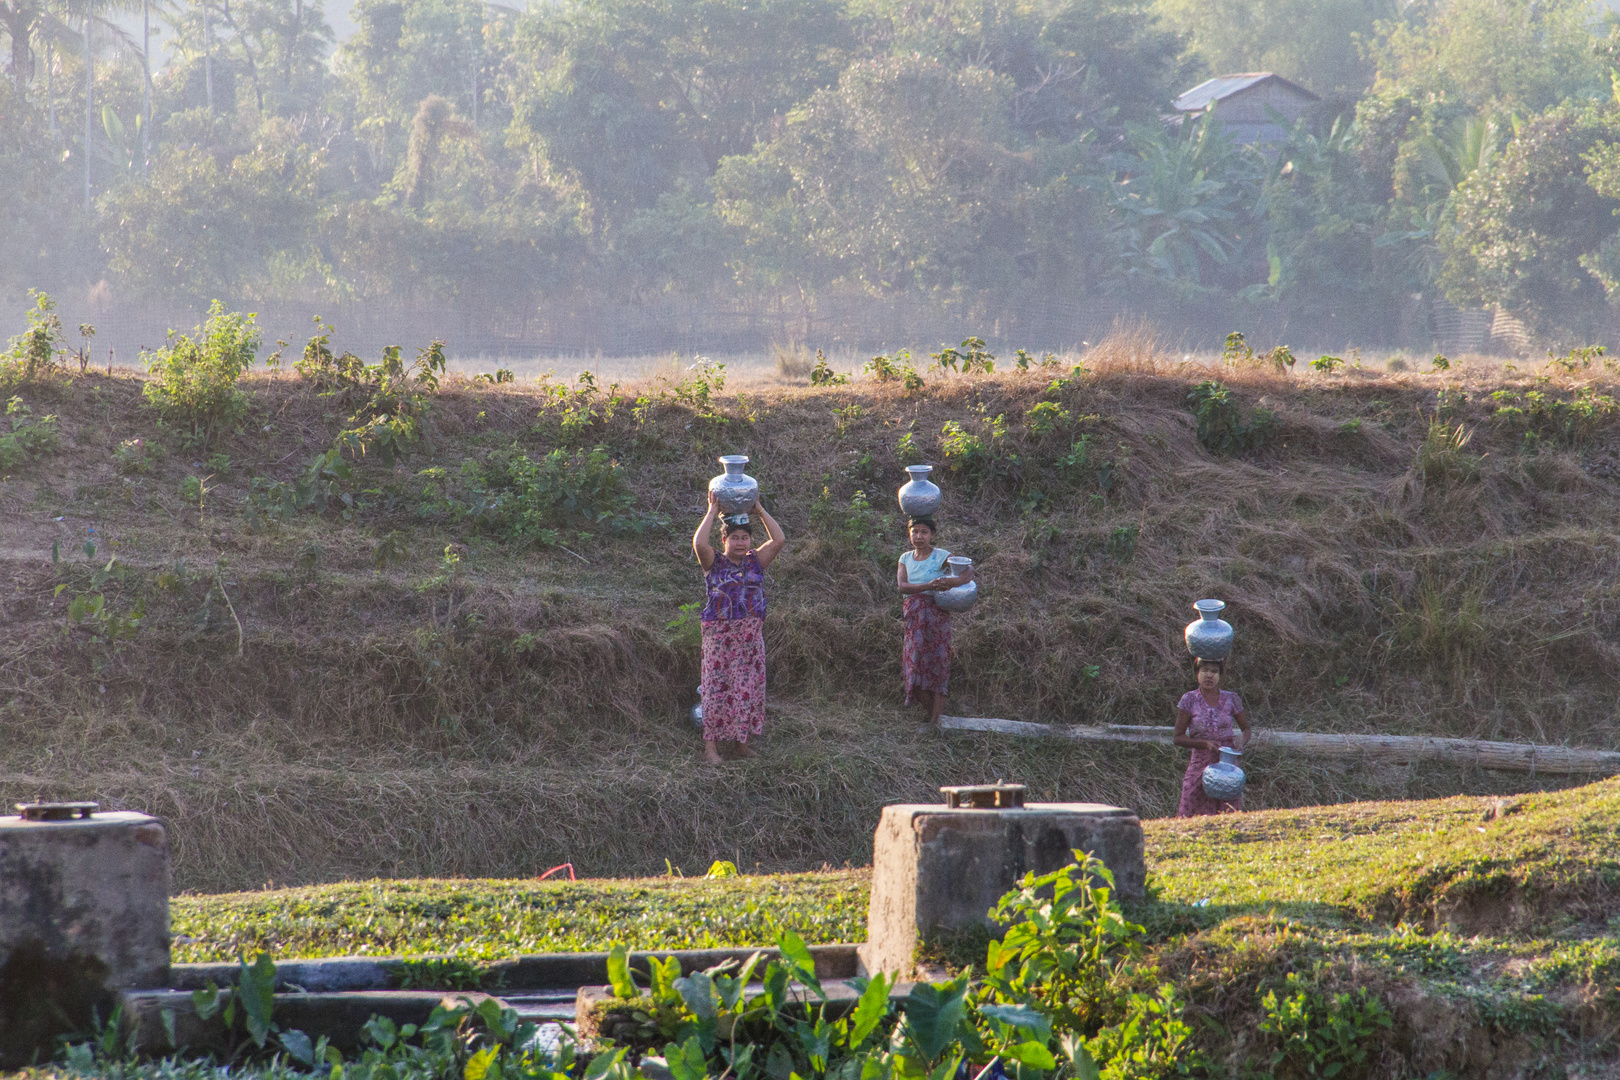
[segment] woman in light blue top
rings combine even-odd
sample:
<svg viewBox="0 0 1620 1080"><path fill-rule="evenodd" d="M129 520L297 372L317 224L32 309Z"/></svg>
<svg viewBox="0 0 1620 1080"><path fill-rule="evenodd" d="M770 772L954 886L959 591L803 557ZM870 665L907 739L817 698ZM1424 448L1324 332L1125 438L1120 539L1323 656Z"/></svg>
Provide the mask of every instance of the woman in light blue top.
<svg viewBox="0 0 1620 1080"><path fill-rule="evenodd" d="M951 654L949 613L939 608L929 594L953 588L972 579L971 566L960 576L951 576L945 571L950 552L933 544L936 527L932 518L918 517L909 520L909 538L913 547L899 556L896 581L903 596L903 633L902 666L907 705L918 699L930 709L929 725L937 728L947 699Z"/></svg>

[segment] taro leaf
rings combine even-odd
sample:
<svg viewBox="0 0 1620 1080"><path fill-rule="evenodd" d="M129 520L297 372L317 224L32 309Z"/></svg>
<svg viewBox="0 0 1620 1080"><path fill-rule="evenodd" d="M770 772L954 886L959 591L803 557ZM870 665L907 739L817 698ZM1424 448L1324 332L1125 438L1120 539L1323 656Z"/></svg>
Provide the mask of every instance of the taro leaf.
<svg viewBox="0 0 1620 1080"><path fill-rule="evenodd" d="M763 998L772 1012L779 1012L789 1004L788 986L789 976L787 968L779 963L767 962L761 980L764 990Z"/></svg>
<svg viewBox="0 0 1620 1080"><path fill-rule="evenodd" d="M704 1080L707 1074L707 1065L706 1058L699 1040L695 1035L687 1039L684 1044L668 1043L665 1048L665 1060L674 1080Z"/></svg>
<svg viewBox="0 0 1620 1080"><path fill-rule="evenodd" d="M893 1072L892 1060L885 1055L873 1054L860 1059L859 1080L889 1080Z"/></svg>
<svg viewBox="0 0 1620 1080"><path fill-rule="evenodd" d="M1051 1027L1050 1019L1038 1011L1027 1006L1015 1005L986 1005L979 1008L982 1014L1005 1025L1030 1033L1043 1043L1050 1039Z"/></svg>
<svg viewBox="0 0 1620 1080"><path fill-rule="evenodd" d="M398 1028L390 1018L378 1015L372 1015L362 1027L362 1033L377 1045L383 1051L388 1051L398 1039Z"/></svg>
<svg viewBox="0 0 1620 1080"><path fill-rule="evenodd" d="M891 984L887 976L880 973L867 983L849 1019L848 1045L852 1050L862 1045L888 1014L889 1008L888 998Z"/></svg>
<svg viewBox="0 0 1620 1080"><path fill-rule="evenodd" d="M674 991L674 984L681 974L681 961L673 955L664 959L649 955L648 960L651 976L651 992L655 1001L666 1001Z"/></svg>
<svg viewBox="0 0 1620 1080"><path fill-rule="evenodd" d="M826 996L816 975L815 961L803 939L792 930L784 930L780 936L778 945L784 959L788 961L795 970L793 975L820 999L826 1000Z"/></svg>
<svg viewBox="0 0 1620 1080"><path fill-rule="evenodd" d="M751 978L754 970L763 961L763 953L755 951L748 959L735 977L717 977L715 980L722 1006L727 1011L732 1011L736 1009Z"/></svg>
<svg viewBox="0 0 1620 1080"><path fill-rule="evenodd" d="M242 1003L247 1030L256 1046L262 1048L273 1028L272 1017L276 976L276 966L267 952L260 952L251 968L244 960L238 977L237 994Z"/></svg>
<svg viewBox="0 0 1620 1080"><path fill-rule="evenodd" d="M767 1057L765 1068L766 1076L771 1080L790 1080L795 1074L795 1065L792 1055L782 1042L777 1042L772 1045Z"/></svg>
<svg viewBox="0 0 1620 1080"><path fill-rule="evenodd" d="M628 951L622 943L615 946L609 955L607 964L608 978L615 997L626 1000L635 998L638 992L628 961Z"/></svg>
<svg viewBox="0 0 1620 1080"><path fill-rule="evenodd" d="M499 1051L498 1046L488 1046L471 1055L464 1065L464 1080L492 1080L500 1074L498 1059Z"/></svg>
<svg viewBox="0 0 1620 1080"><path fill-rule="evenodd" d="M1029 1040L1003 1051L1003 1056L1007 1059L1034 1068L1050 1071L1056 1067L1055 1059L1045 1044L1034 1040Z"/></svg>
<svg viewBox="0 0 1620 1080"><path fill-rule="evenodd" d="M1100 1071L1096 1062L1087 1049L1083 1038L1075 1032L1066 1032L1059 1038L1060 1047L1070 1063L1076 1080L1100 1080Z"/></svg>
<svg viewBox="0 0 1620 1080"><path fill-rule="evenodd" d="M615 1050L604 1051L595 1056L589 1063L584 1074L584 1080L601 1080L616 1068L628 1053L628 1047L622 1047Z"/></svg>
<svg viewBox="0 0 1620 1080"><path fill-rule="evenodd" d="M317 1058L314 1046L309 1036L301 1030L293 1029L280 1033L279 1041L290 1057L299 1064L307 1068L313 1067Z"/></svg>
<svg viewBox="0 0 1620 1080"><path fill-rule="evenodd" d="M205 988L194 990L191 995L194 1010L199 1019L206 1020L210 1019L218 1013L222 1003L220 989L211 979Z"/></svg>
<svg viewBox="0 0 1620 1080"><path fill-rule="evenodd" d="M715 1020L718 1014L716 996L713 981L707 972L695 972L691 975L675 980L674 986L692 1013L701 1020Z"/></svg>
<svg viewBox="0 0 1620 1080"><path fill-rule="evenodd" d="M939 984L916 983L908 995L905 1010L905 1037L924 1060L937 1062L958 1036L958 1030L964 1021L966 987L962 980Z"/></svg>
<svg viewBox="0 0 1620 1080"><path fill-rule="evenodd" d="M959 1052L947 1056L927 1074L929 1080L952 1080L960 1072L963 1055Z"/></svg>

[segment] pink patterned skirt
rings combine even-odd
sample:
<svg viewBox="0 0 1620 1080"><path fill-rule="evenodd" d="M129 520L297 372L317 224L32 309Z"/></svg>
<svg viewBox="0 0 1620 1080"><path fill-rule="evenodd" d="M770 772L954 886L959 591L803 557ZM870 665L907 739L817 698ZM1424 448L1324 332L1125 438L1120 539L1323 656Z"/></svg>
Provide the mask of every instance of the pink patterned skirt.
<svg viewBox="0 0 1620 1080"><path fill-rule="evenodd" d="M951 617L924 594L904 597L902 665L906 704L912 704L915 691L930 691L948 697L951 656Z"/></svg>
<svg viewBox="0 0 1620 1080"><path fill-rule="evenodd" d="M766 684L765 647L762 630L763 617L709 620L702 623L702 675L703 735L706 740L746 743L750 735L761 735L765 712Z"/></svg>

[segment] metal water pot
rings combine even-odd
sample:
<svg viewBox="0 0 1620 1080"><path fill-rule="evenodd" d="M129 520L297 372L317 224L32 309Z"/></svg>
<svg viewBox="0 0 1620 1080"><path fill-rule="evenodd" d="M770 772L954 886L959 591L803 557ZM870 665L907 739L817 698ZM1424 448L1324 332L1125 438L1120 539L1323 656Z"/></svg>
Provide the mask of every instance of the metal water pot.
<svg viewBox="0 0 1620 1080"><path fill-rule="evenodd" d="M924 464L907 466L906 470L911 477L910 481L898 489L898 501L903 512L909 517L929 516L938 511L942 501L942 493L939 487L927 479L934 466Z"/></svg>
<svg viewBox="0 0 1620 1080"><path fill-rule="evenodd" d="M1200 618L1188 624L1184 632L1186 646L1193 656L1200 659L1223 660L1228 657L1232 649L1234 634L1232 626L1217 615L1227 606L1222 600L1206 599L1195 602L1193 606L1200 614Z"/></svg>
<svg viewBox="0 0 1620 1080"><path fill-rule="evenodd" d="M724 473L711 479L707 489L715 495L723 514L734 515L748 512L757 501L759 489L758 481L742 471L750 459L743 455L725 455L717 459L726 468Z"/></svg>
<svg viewBox="0 0 1620 1080"><path fill-rule="evenodd" d="M1202 785L1207 796L1219 802L1234 802L1242 796L1246 782L1245 772L1236 764L1242 755L1241 751L1223 746L1220 750L1221 760L1206 767L1202 774Z"/></svg>
<svg viewBox="0 0 1620 1080"><path fill-rule="evenodd" d="M976 581L970 581L954 588L940 592L931 594L936 605L944 611L955 613L965 612L975 605L979 597ZM952 572L950 576L957 576L964 570L972 566L972 559L960 556L949 556L946 561Z"/></svg>

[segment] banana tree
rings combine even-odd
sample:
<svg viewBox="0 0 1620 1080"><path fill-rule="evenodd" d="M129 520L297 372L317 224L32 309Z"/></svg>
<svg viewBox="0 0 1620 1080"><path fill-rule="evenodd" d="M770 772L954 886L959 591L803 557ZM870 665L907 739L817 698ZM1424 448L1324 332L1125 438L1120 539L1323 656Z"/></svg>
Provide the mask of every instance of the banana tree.
<svg viewBox="0 0 1620 1080"><path fill-rule="evenodd" d="M1129 125L1126 138L1133 153L1122 161L1107 184L1114 241L1125 277L1152 280L1183 289L1202 290L1215 270L1228 264L1244 243L1249 207L1258 191L1264 165L1260 156L1249 148L1236 146L1211 115L1185 121L1179 129Z"/></svg>

